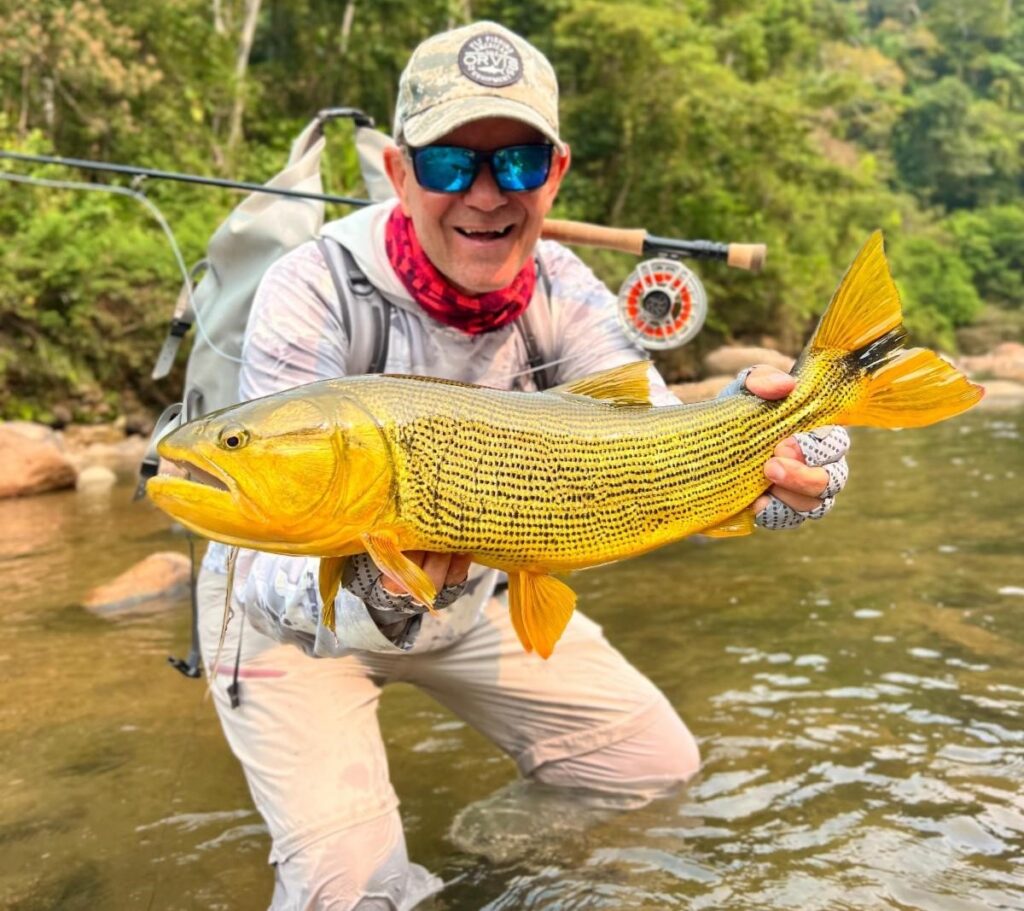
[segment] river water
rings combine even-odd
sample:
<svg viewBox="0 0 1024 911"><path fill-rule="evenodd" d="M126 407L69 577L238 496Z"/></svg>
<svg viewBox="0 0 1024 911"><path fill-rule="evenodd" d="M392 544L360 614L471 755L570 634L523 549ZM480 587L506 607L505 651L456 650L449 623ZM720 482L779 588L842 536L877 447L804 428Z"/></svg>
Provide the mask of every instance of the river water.
<svg viewBox="0 0 1024 911"><path fill-rule="evenodd" d="M524 843L514 817L476 812L478 846L452 837L453 820L515 779L514 765L471 729L407 685L395 685L383 697L382 719L412 857L441 875L449 885L429 909L908 909L966 911L1024 906L1024 411L978 411L938 427L902 433L855 431L851 480L835 514L813 528L734 540L691 539L633 561L574 576L581 604L625 654L661 686L701 741L705 769L687 790L641 810L592 818L559 795L532 791L521 797L530 834ZM167 668L166 655L187 652L188 613L184 602L162 611L113 619L93 616L79 605L86 592L155 550L188 548L149 504L132 504L127 485L105 498L64 493L0 503L0 672L0 906L12 909L259 909L270 895L269 841L200 684Z"/></svg>

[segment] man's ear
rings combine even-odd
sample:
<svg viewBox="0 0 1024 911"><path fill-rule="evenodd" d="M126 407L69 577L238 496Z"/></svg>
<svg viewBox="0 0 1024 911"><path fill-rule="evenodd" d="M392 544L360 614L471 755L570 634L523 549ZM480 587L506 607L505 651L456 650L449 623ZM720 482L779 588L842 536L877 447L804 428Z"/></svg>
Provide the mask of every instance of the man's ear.
<svg viewBox="0 0 1024 911"><path fill-rule="evenodd" d="M411 164L398 146L392 145L384 149L384 165L385 171L399 200L404 214L409 215L407 204L406 183L411 174Z"/></svg>
<svg viewBox="0 0 1024 911"><path fill-rule="evenodd" d="M559 182L564 177L570 166L571 160L571 148L568 143L564 143L564 153L560 155L556 154L553 166L557 168L556 172Z"/></svg>
<svg viewBox="0 0 1024 911"><path fill-rule="evenodd" d="M545 185L545 190L550 193L550 200L552 204L558 192L562 180L569 169L571 161L571 153L569 145L566 142L564 153L560 154L555 150L553 154L551 169L548 180Z"/></svg>

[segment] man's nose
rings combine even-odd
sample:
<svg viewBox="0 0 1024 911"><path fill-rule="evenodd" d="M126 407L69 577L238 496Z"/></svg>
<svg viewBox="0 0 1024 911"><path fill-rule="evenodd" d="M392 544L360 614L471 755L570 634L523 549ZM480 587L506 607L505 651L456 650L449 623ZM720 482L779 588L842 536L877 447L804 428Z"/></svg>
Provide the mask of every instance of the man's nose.
<svg viewBox="0 0 1024 911"><path fill-rule="evenodd" d="M490 162L486 162L481 166L473 183L464 195L464 203L485 212L493 211L508 203L505 194L497 184L492 171Z"/></svg>

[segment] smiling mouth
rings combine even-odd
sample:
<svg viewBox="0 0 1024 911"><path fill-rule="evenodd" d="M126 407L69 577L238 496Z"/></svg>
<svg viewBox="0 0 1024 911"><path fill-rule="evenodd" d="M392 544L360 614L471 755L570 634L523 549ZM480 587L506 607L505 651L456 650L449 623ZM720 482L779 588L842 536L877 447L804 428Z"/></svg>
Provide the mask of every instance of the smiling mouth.
<svg viewBox="0 0 1024 911"><path fill-rule="evenodd" d="M478 241L489 241L498 240L508 236L512 232L514 225L510 224L503 228L494 230L470 229L468 228L456 227L455 231L468 239Z"/></svg>

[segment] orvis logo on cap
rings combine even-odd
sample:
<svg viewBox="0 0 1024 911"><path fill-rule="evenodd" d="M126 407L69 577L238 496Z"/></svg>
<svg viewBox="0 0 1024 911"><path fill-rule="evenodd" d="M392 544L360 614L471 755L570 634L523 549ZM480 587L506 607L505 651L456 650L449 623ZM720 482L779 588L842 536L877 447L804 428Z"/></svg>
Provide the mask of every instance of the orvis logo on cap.
<svg viewBox="0 0 1024 911"><path fill-rule="evenodd" d="M516 49L507 39L495 33L486 33L472 38L463 45L459 53L459 68L466 77L479 84L491 87L503 87L513 84L522 77L522 61Z"/></svg>

